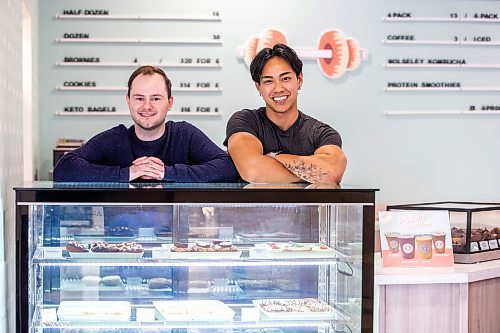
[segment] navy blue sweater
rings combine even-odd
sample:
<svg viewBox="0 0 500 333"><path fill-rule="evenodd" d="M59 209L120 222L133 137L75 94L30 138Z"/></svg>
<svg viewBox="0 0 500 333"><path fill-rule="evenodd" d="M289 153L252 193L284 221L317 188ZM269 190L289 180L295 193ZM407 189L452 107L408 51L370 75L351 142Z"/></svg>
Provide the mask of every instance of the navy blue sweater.
<svg viewBox="0 0 500 333"><path fill-rule="evenodd" d="M238 180L238 174L230 157L207 137L201 130L186 122L177 122L167 121L164 135L159 139L152 141L143 141L136 137L134 125L127 129L123 124L98 134L81 147L66 154L60 159L54 170L54 180L58 182L129 182L129 168L135 159L145 156L153 156L162 160L165 165L164 181L177 182L232 182Z"/></svg>

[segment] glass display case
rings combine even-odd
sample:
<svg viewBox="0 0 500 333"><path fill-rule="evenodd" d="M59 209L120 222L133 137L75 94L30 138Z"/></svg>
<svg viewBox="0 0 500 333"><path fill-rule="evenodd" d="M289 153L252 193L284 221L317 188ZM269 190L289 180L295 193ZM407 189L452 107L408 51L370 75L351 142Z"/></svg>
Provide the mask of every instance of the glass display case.
<svg viewBox="0 0 500 333"><path fill-rule="evenodd" d="M78 184L39 182L16 188L18 253L18 302L17 315L19 332L173 332L267 332L347 332L372 332L374 213L375 189L355 189L304 184L268 185L233 184Z"/></svg>
<svg viewBox="0 0 500 333"><path fill-rule="evenodd" d="M445 210L449 212L454 259L456 263L474 263L496 259L500 259L500 203L460 202L433 202L431 203L426 203L395 205L388 206L386 210Z"/></svg>

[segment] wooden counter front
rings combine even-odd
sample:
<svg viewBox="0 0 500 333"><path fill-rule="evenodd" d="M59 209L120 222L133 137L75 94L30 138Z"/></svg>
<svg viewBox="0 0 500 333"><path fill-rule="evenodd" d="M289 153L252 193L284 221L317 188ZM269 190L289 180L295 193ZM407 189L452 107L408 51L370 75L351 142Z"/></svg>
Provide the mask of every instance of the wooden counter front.
<svg viewBox="0 0 500 333"><path fill-rule="evenodd" d="M378 298L378 312L379 323L378 328L380 333L415 333L428 332L451 333L500 333L500 324L498 320L500 316L500 260L486 262L474 264L456 264L450 268L383 268L380 253L375 253L375 281L376 303Z"/></svg>

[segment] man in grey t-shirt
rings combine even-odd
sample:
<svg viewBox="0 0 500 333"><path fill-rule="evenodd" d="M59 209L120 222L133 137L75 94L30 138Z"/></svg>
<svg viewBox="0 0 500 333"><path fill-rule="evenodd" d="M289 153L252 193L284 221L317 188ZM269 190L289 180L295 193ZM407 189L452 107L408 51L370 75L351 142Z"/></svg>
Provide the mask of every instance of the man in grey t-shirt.
<svg viewBox="0 0 500 333"><path fill-rule="evenodd" d="M242 178L249 182L297 182L304 181L317 183L319 182L340 183L346 168L347 160L341 148L341 138L338 132L331 127L299 111L297 104L297 96L303 82L302 62L291 48L282 44L278 44L271 48L265 48L256 55L250 66L251 75L256 87L266 104L265 108L238 111L228 120L225 144Z"/></svg>

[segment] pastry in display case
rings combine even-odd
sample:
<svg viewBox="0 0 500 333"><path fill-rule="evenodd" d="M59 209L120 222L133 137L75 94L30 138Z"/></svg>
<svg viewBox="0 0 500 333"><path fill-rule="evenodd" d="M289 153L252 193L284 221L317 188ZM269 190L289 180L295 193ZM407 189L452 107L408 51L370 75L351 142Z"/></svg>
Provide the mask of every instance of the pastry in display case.
<svg viewBox="0 0 500 333"><path fill-rule="evenodd" d="M455 263L474 263L496 259L500 259L500 203L460 202L451 202L439 202L412 204L396 205L387 206L387 210L444 210L449 212L451 235Z"/></svg>
<svg viewBox="0 0 500 333"><path fill-rule="evenodd" d="M17 320L19 332L170 332L239 332L301 332L372 332L374 199L375 189L341 189L337 187L323 189L285 188L246 189L244 184L164 184L160 186L128 188L127 184L60 184L36 182L15 189L17 196L17 219L19 268ZM359 243L363 245L354 252L351 245Z"/></svg>

